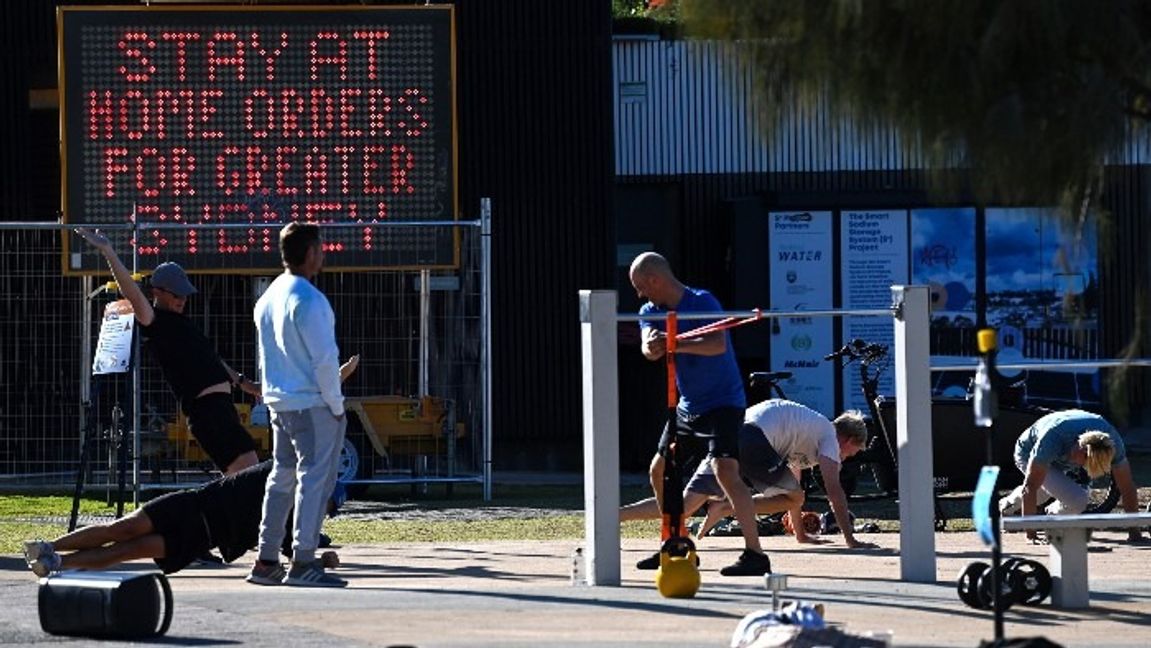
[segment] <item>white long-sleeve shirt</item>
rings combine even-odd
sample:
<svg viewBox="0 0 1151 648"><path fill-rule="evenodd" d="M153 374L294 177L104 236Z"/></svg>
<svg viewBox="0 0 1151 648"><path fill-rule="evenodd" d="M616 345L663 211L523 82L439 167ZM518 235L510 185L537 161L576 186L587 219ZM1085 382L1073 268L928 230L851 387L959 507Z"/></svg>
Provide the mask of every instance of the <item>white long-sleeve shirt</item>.
<svg viewBox="0 0 1151 648"><path fill-rule="evenodd" d="M339 351L335 340L334 313L326 297L308 279L285 272L274 280L257 302L254 311L254 320L259 333L259 354L263 399L272 411L296 411L326 405L334 416L342 416L344 409L339 373Z"/></svg>

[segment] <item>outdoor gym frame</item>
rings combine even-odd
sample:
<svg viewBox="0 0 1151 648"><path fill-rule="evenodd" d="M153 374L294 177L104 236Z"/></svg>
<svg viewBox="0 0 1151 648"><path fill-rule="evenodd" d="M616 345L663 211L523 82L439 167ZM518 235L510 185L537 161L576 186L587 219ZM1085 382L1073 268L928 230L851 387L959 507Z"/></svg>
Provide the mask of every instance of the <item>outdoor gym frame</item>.
<svg viewBox="0 0 1151 648"><path fill-rule="evenodd" d="M913 582L936 582L934 523L929 336L929 288L925 286L893 286L891 309L772 312L676 313L680 320L714 320L726 317L749 318L867 316L893 316L894 322L900 529L901 580ZM587 576L588 585L619 586L622 577L620 571L618 372L616 355L618 321L639 321L638 315L617 315L617 292L605 290L582 290L580 296L583 393L583 441L585 476L585 524Z"/></svg>
<svg viewBox="0 0 1151 648"><path fill-rule="evenodd" d="M759 319L790 317L890 316L894 318L895 374L900 526L900 580L911 582L936 582L933 448L930 373L936 371L976 370L976 359L931 367L929 335L930 294L928 286L892 286L892 305L889 309L782 312L747 311L715 313L676 313L679 320L746 318L747 322ZM616 586L620 585L618 376L616 363L617 323L642 319L637 315L616 315L617 297L616 291L580 290L580 310L583 380L583 430L585 478L585 524L587 576L588 585ZM1151 367L1151 359L1006 362L997 368L1030 370L1131 367ZM645 319L660 319L656 314Z"/></svg>

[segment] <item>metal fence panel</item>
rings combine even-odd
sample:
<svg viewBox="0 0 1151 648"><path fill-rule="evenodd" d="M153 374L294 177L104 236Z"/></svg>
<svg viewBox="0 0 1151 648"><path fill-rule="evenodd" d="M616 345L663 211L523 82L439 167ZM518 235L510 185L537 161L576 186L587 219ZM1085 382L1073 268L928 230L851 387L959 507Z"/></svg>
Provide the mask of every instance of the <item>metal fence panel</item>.
<svg viewBox="0 0 1151 648"><path fill-rule="evenodd" d="M134 426L136 406L130 374L90 375L91 360L105 306L119 297L108 277L61 276L62 235L56 225L0 224L0 286L0 373L5 388L0 392L0 488L61 489L75 483L86 428L92 451L87 484L109 489L117 474L113 411L118 408L129 447L138 448L140 488L147 489L204 481L216 473L184 427L175 399L146 351L139 365L139 424ZM356 373L344 384L344 393L356 414L373 418L350 426L352 446L364 454L356 477L363 480L394 481L479 480L483 458L483 397L481 387L482 319L481 315L482 267L479 228L466 224L428 226L455 229L460 241L460 264L458 270L390 271L321 274L316 283L332 302L342 358L357 353L363 358ZM271 276L214 274L192 276L200 292L189 300L186 314L203 329L225 362L249 376L256 375L257 340L251 310ZM266 416L251 398L236 396L237 409L267 454ZM70 232L72 250L85 244ZM359 429L378 438L355 438ZM429 289L423 292L421 274L426 276ZM148 260L146 269L164 259Z"/></svg>

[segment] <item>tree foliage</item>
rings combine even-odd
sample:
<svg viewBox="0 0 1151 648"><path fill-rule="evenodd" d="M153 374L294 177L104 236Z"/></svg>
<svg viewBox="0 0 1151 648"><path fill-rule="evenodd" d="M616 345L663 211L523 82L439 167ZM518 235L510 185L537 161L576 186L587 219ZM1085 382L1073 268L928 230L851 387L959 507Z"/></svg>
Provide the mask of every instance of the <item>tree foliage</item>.
<svg viewBox="0 0 1151 648"><path fill-rule="evenodd" d="M1105 217L1098 206L1105 163L1136 138L1146 137L1139 129L1151 119L1151 2L1138 0L681 0L680 14L690 36L740 41L765 109L780 113L791 105L818 102L857 127L893 129L912 158L920 159L934 180L961 178L975 200L984 204L1059 205L1064 224L1073 232L1090 210ZM1150 334L1146 269L1137 269L1131 279L1135 324L1123 357L1146 356ZM1108 395L1113 411L1125 409L1127 370L1113 371ZM937 181L936 189L955 188Z"/></svg>
<svg viewBox="0 0 1151 648"><path fill-rule="evenodd" d="M977 198L983 201L1080 204L1097 182L1102 162L1126 140L1130 125L1151 118L1151 68L1148 47L1151 37L1151 3L1134 0L801 0L684 0L681 10L690 34L744 41L752 45L751 61L768 106L787 105L779 99L825 100L834 111L862 126L877 125L895 129L905 146L923 156L930 169L966 168Z"/></svg>

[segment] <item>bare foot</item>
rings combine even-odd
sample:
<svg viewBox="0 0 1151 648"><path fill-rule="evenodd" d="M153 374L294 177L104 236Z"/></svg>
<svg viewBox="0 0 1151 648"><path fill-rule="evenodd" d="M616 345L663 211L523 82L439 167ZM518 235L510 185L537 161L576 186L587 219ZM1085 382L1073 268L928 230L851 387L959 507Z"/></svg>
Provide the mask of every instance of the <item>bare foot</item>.
<svg viewBox="0 0 1151 648"><path fill-rule="evenodd" d="M721 520L733 514L733 509L727 500L709 501L707 505L707 510L705 518L697 533L697 539L702 539Z"/></svg>

